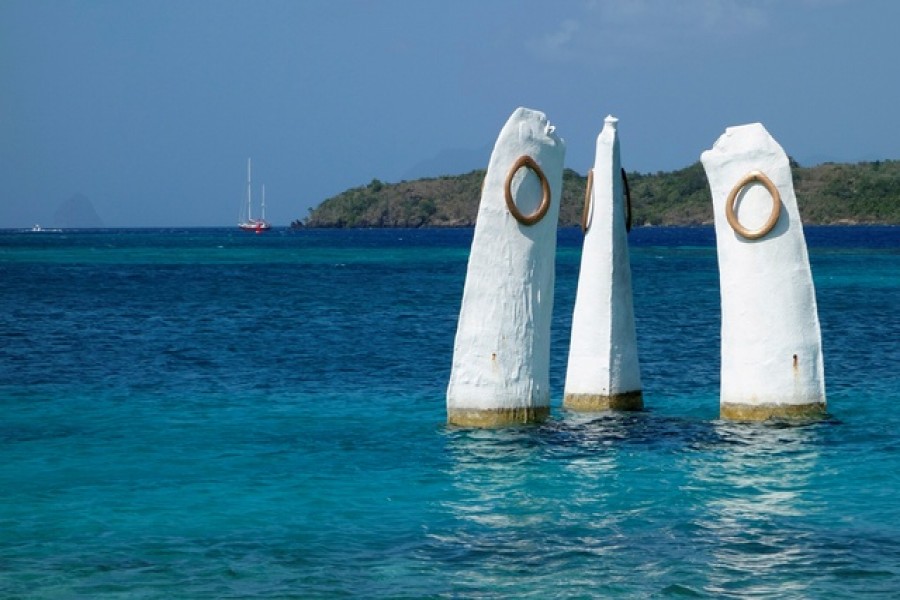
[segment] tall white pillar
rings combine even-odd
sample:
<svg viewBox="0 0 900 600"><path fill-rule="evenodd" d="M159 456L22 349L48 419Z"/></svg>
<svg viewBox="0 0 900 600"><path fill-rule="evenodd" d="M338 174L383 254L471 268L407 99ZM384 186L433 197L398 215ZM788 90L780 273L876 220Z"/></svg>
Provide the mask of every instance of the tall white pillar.
<svg viewBox="0 0 900 600"><path fill-rule="evenodd" d="M643 406L632 296L631 276L626 229L627 209L624 188L625 183L620 161L616 117L608 116L597 139L595 162L588 182L582 226L585 231L577 291L572 322L571 337L563 404L567 409L585 411L616 410L640 410Z"/></svg>
<svg viewBox="0 0 900 600"><path fill-rule="evenodd" d="M542 420L550 414L549 372L550 334L554 291L556 239L565 145L543 113L519 107L512 114L502 129L493 150L483 186L464 287L447 396L448 422L464 426L493 426Z"/></svg>
<svg viewBox="0 0 900 600"><path fill-rule="evenodd" d="M722 315L721 332L721 417L733 420L763 420L773 418L803 418L824 414L826 403L822 349L815 294L804 235L793 186L788 156L760 123L729 128L701 158L709 181L713 202L719 267Z"/></svg>

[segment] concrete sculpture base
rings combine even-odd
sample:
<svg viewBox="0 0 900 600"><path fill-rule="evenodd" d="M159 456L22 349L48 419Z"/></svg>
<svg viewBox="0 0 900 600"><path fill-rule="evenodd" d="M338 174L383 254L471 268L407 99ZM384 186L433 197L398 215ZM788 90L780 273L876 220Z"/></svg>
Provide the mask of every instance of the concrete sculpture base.
<svg viewBox="0 0 900 600"><path fill-rule="evenodd" d="M483 428L492 428L520 424L538 423L546 420L550 414L550 406L515 408L503 409L451 409L448 413L448 422L453 425L464 427Z"/></svg>
<svg viewBox="0 0 900 600"><path fill-rule="evenodd" d="M564 408L571 410L584 412L617 411L639 411L643 409L643 399L641 390L608 396L595 394L565 394L564 399Z"/></svg>
<svg viewBox="0 0 900 600"><path fill-rule="evenodd" d="M825 402L819 403L793 404L763 404L757 405L722 403L720 407L720 417L727 420L736 421L794 420L813 420L825 416L826 406Z"/></svg>

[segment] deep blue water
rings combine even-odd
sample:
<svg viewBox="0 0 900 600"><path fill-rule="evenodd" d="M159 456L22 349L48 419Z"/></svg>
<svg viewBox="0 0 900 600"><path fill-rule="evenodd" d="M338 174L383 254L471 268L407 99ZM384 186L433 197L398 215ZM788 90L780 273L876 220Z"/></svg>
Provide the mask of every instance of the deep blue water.
<svg viewBox="0 0 900 600"><path fill-rule="evenodd" d="M444 397L472 230L276 231L260 236L228 230L124 230L47 233L0 232L0 598L549 598L585 597L814 598L896 597L900 592L900 323L900 227L806 228L824 342L829 419L801 426L734 424L718 420L719 318L718 274L712 228L635 229L630 236L636 318L646 411L636 414L575 415L560 409L581 240L578 230L560 231L552 363L553 415L544 425L494 430L447 428Z"/></svg>

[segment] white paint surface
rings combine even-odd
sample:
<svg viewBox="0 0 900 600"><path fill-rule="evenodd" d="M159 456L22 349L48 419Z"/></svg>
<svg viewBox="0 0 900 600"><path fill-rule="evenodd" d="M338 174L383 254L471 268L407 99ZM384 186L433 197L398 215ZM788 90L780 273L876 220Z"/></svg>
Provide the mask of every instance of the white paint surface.
<svg viewBox="0 0 900 600"><path fill-rule="evenodd" d="M825 402L824 370L817 307L805 240L792 182L789 160L784 151L760 123L729 128L701 158L709 181L713 200L719 266L722 313L721 334L721 403L746 405L801 405ZM757 240L747 240L736 233L726 220L725 205L730 191L745 175L754 170L762 171L775 185L781 194L782 212L773 230ZM738 196L737 217L744 227L753 230L764 225L772 208L772 197L762 184L752 183Z"/></svg>
<svg viewBox="0 0 900 600"><path fill-rule="evenodd" d="M587 231L584 238L576 299L574 309L565 390L565 394L584 394L609 396L641 390L641 384L632 298L631 276L626 229L624 185L622 180L616 117L608 116L597 139L595 161L593 169L593 193Z"/></svg>
<svg viewBox="0 0 900 600"><path fill-rule="evenodd" d="M550 332L554 293L556 240L565 146L543 113L518 107L501 130L492 154L485 179L473 238L455 342L451 375L447 395L448 410L463 409L487 410L550 407L549 371ZM551 205L544 218L532 226L521 225L506 208L504 184L511 166L522 155L531 156L543 170L551 188ZM522 167L514 179L511 188L519 210L528 216L539 206L543 195L539 179L531 170Z"/></svg>

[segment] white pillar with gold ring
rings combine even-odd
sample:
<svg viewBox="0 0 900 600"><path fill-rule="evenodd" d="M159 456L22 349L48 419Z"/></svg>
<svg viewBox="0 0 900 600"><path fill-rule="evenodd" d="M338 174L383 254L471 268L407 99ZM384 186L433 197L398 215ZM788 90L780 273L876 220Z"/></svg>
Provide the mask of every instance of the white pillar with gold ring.
<svg viewBox="0 0 900 600"><path fill-rule="evenodd" d="M491 426L538 421L548 417L550 409L549 367L550 355L550 333L554 295L556 242L565 145L543 113L519 107L511 115L498 136L485 176L469 259L458 323L447 395L448 423L464 426Z"/></svg>
<svg viewBox="0 0 900 600"><path fill-rule="evenodd" d="M788 156L760 123L729 128L701 158L709 183L713 202L721 292L721 372L720 411L723 418L735 420L752 420L806 418L824 414L826 403L822 347L815 293L805 240L793 186Z"/></svg>
<svg viewBox="0 0 900 600"><path fill-rule="evenodd" d="M590 189L586 190L586 203L582 224L585 231L573 317L563 404L567 409L583 411L618 410L638 410L642 408L642 388L638 358L626 224L626 205L620 159L616 117L608 116L597 139L593 176L588 178Z"/></svg>

